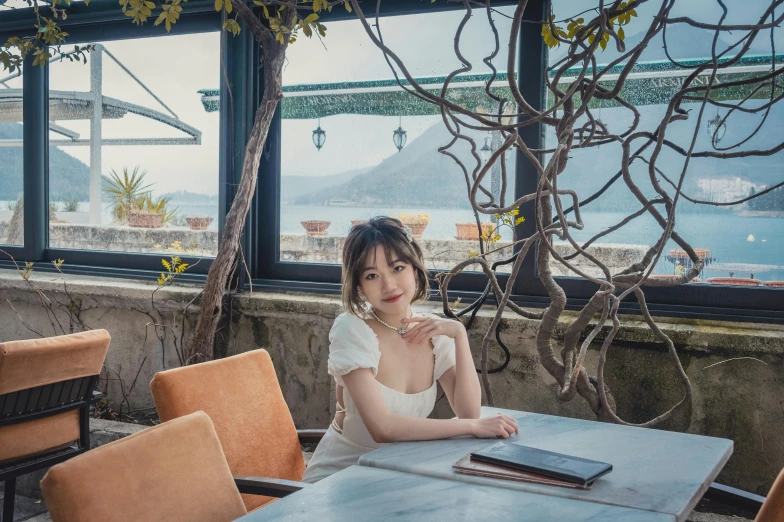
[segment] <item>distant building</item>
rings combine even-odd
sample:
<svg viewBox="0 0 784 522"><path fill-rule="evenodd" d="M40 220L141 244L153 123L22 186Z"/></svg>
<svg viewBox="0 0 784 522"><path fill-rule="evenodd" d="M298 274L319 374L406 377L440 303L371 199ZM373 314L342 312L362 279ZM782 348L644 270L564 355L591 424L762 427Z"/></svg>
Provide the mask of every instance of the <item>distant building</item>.
<svg viewBox="0 0 784 522"><path fill-rule="evenodd" d="M739 177L733 178L701 178L697 180L697 187L703 194L704 198L710 201L720 203L728 202L744 198L748 196L752 189L760 189L755 184Z"/></svg>

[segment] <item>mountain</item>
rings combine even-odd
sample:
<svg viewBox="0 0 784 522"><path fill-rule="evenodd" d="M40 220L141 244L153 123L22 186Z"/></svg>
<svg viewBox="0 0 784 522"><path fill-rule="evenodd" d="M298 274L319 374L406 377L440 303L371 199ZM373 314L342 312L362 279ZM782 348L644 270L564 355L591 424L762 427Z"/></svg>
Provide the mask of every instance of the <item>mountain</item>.
<svg viewBox="0 0 784 522"><path fill-rule="evenodd" d="M50 167L49 192L53 199L77 198L81 201L89 200L89 166L59 149L53 146L49 151ZM23 189L23 147L0 147L0 200L15 200L22 195ZM23 128L21 124L13 123L0 123L0 141L10 139L23 139Z"/></svg>
<svg viewBox="0 0 784 522"><path fill-rule="evenodd" d="M344 173L351 179L331 187L312 190L294 199L296 204L315 205L339 204L361 207L385 206L389 207L468 208L468 199L463 174L451 159L436 150L449 141L449 136L442 123L438 123L397 153L387 158L374 168L360 174ZM690 164L683 187L684 193L697 199L710 200L713 195L704 192L705 180L741 180L757 186L770 186L784 180L782 155L734 159L694 158ZM606 145L601 147L572 151L566 170L559 178L559 188L571 188L583 200L602 188L620 169L621 151L619 145ZM639 208L639 204L622 179L618 179L603 195L587 207L592 210L625 212ZM754 130L760 119L759 115L736 112L729 118L725 135L719 145L727 146L738 142ZM691 105L691 121L674 123L668 127L667 136L673 142L687 146L691 139L697 112ZM676 183L683 166L683 157L665 149L657 161L657 167ZM620 108L604 108L600 116L614 132L623 132L631 119L629 112ZM647 165L637 160L632 167L632 178L648 198L656 197L648 177ZM639 106L642 122L640 128L653 129L663 114L663 106ZM750 143L743 145L739 149L768 148L780 141L779 133L763 131ZM784 125L784 107L774 107L763 129L777 129ZM707 131L708 117L704 115L695 150L711 150L710 137ZM683 211L732 211L733 207L696 206L681 198L679 208ZM474 164L466 145L455 153L470 168ZM514 177L513 161L508 161L510 186ZM659 175L659 181L671 195L673 188ZM487 134L473 133L473 137L479 145ZM550 135L547 142L552 145L554 138Z"/></svg>
<svg viewBox="0 0 784 522"><path fill-rule="evenodd" d="M180 203L185 203L218 204L219 196L217 195L210 195L191 192L184 190L166 193L161 196Z"/></svg>
<svg viewBox="0 0 784 522"><path fill-rule="evenodd" d="M354 206L362 207L383 206L438 208L469 208L465 181L462 171L452 159L438 152L438 147L450 142L450 135L440 122L407 145L400 153L393 154L366 172L355 176L348 181L327 189L310 192L295 199L296 204L323 205L335 200L348 201ZM453 151L470 169L474 163L467 146L462 145ZM480 145L482 136L475 132L474 138Z"/></svg>
<svg viewBox="0 0 784 522"><path fill-rule="evenodd" d="M281 180L281 199L282 203L294 202L298 198L303 195L312 192L316 192L339 185L355 177L368 171L368 167L363 169L357 169L334 175L320 176L288 176L282 175Z"/></svg>

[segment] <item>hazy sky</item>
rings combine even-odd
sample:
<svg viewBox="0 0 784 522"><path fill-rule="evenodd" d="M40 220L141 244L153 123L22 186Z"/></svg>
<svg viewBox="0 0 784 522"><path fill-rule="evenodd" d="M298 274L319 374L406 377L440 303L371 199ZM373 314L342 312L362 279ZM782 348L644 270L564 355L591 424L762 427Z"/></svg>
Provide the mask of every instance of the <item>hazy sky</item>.
<svg viewBox="0 0 784 522"><path fill-rule="evenodd" d="M392 140L393 132L399 125L399 117L338 115L322 119L321 126L327 133L325 145L319 152L312 143L312 132L318 125L317 120L284 120L282 154L283 175L309 175L332 174L376 165L389 155L397 153ZM393 75L381 52L372 43L357 19L327 24L327 35L323 42L316 39L300 39L288 50L288 61L284 70L284 85L387 79ZM381 21L381 28L385 43L404 61L413 77L444 75L461 66L453 51L454 33L463 16L463 12L391 17ZM489 72L480 59L492 52L494 45L484 11L475 11L465 29L460 48L465 57L474 64L473 72ZM431 126L441 121L439 116L409 116L402 119L409 143ZM507 54L504 43L508 38L510 24L508 19L496 13L494 17L500 33L500 51L494 62L499 70L505 71ZM514 10L506 7L501 12L510 13Z"/></svg>
<svg viewBox="0 0 784 522"><path fill-rule="evenodd" d="M166 103L184 122L202 130L202 146L104 146L102 153L102 173L138 165L147 170L157 193L180 190L212 194L218 193L218 113L204 112L197 89L219 87L219 32L195 35L172 36L103 43L119 60ZM316 119L283 121L282 175L327 175L375 165L395 152L391 134L398 125L398 117L339 115L321 119L321 126L327 133L326 145L318 152L310 139L318 123ZM284 85L392 78L392 74L381 53L372 43L357 20L327 23L327 36L323 40L300 37L289 49L284 71ZM456 12L382 18L381 27L386 43L403 59L414 76L444 75L460 65L452 49L452 37L464 13ZM104 56L103 95L167 112L109 58ZM487 72L481 61L494 47L484 11L476 11L466 27L460 49L475 66L473 72ZM117 138L182 136L182 134L158 122L128 114L120 120L104 120L104 137ZM66 63L52 64L50 86L52 90L89 91L89 65ZM716 2L705 0L698 2L679 2L673 14L698 15L701 19L713 21L718 15ZM407 131L409 143L441 119L435 116L402 118L402 126ZM499 70L505 70L509 19L494 13L501 40L500 51L494 62ZM575 14L588 5L584 0L556 0L554 8L558 18ZM764 0L746 0L743 5L753 5L755 9L732 8L731 20L746 21ZM89 137L89 121L62 121L58 123ZM89 147L63 147L64 151L89 164ZM638 10L642 16L651 14L660 2L652 2ZM510 15L514 8L505 6L501 11ZM637 30L633 25L626 34L631 36ZM563 47L552 53L551 58L564 51Z"/></svg>
<svg viewBox="0 0 784 522"><path fill-rule="evenodd" d="M171 36L101 43L185 122L202 131L202 144L198 146L104 146L102 152L102 173L139 166L148 171L147 180L154 183L156 193L181 190L211 194L218 193L218 114L205 112L200 101L199 89L219 87L219 32L195 35ZM399 126L397 117L339 115L323 119L320 126L327 131L326 146L318 152L310 139L317 119L284 121L283 156L283 175L326 175L376 165L395 151L391 132ZM379 51L372 44L357 20L328 23L327 37L322 40L301 37L289 50L284 75L284 84L321 83L391 78L392 74ZM392 17L381 22L385 39L409 66L415 76L445 75L460 64L452 50L452 36L462 17L460 12ZM134 103L166 113L165 109L107 56L103 57L103 95ZM117 120L103 120L104 138L120 138L184 136L179 132L159 122L133 115ZM474 73L488 70L479 60L493 49L484 12L476 12L466 27L461 50L476 65ZM62 62L51 65L50 86L51 91L89 91L90 65ZM441 119L436 116L403 118L402 124L410 142ZM506 55L503 42L509 30L509 19L495 14L501 35L501 50L495 61L499 70L505 70ZM89 122L84 119L56 122L81 134L82 139L89 137ZM64 151L89 165L89 147L62 147ZM51 139L61 139L60 135L52 133Z"/></svg>
<svg viewBox="0 0 784 522"><path fill-rule="evenodd" d="M217 112L207 113L203 108L197 90L217 87L219 79L219 32L201 34L171 36L101 43L171 109L184 122L202 131L202 144L178 146L105 146L102 150L102 172L106 174L113 169L119 172L125 167L132 169L136 164L148 171L147 180L155 183L155 193L183 190L208 194L218 194L219 116ZM166 110L108 56L103 55L103 95L140 105L168 114ZM184 133L159 122L128 113L121 119L105 119L102 124L104 138L186 137ZM89 91L90 65L66 62L52 64L50 70L50 91ZM89 138L89 120L57 121L57 123L80 133L82 138ZM89 164L89 147L62 147L62 150ZM51 132L50 139L62 139L60 135Z"/></svg>

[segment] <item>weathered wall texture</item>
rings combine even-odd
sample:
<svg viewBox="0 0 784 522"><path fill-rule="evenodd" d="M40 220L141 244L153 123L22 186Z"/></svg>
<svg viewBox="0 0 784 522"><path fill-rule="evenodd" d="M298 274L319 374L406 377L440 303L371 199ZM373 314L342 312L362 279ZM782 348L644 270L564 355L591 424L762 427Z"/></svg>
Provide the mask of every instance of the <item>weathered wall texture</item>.
<svg viewBox="0 0 784 522"><path fill-rule="evenodd" d="M682 363L694 387L694 407L669 420L666 429L734 439L735 451L719 481L764 495L784 462L784 326L664 320L660 323L675 342ZM116 405L126 399L134 410L152 407L148 384L155 372L178 364L171 330L162 344L150 323L166 321L178 335L185 305L198 293L198 288L177 285L157 291L154 310L151 297L156 285L107 279L66 277L69 299L63 291L63 278L34 272L32 280L50 298L67 305L72 299L87 327L108 329L113 338L106 364L109 371L109 396ZM272 356L283 392L298 428L327 427L334 409L334 389L327 371L328 333L334 319L341 311L338 298L321 296L255 293L234 298L230 335L224 335L220 350L228 355L265 347ZM617 402L619 416L630 422L641 422L656 416L681 399L684 392L667 353L637 318L627 318L609 354L606 375ZM537 322L508 315L502 323L502 338L513 354L506 371L490 376L497 406L586 419L594 418L580 397L564 404L555 399L555 382L539 364L534 342ZM21 321L47 336L54 331L38 296L16 272L0 271L0 341L34 337ZM489 325L490 310L481 312L470 334L473 351L478 358L482 329ZM491 367L501 363L503 352L494 342L490 350ZM444 398L440 399L434 415L445 417L453 415ZM588 369L596 368L597 349L589 351ZM185 322L185 331L193 331L193 314Z"/></svg>

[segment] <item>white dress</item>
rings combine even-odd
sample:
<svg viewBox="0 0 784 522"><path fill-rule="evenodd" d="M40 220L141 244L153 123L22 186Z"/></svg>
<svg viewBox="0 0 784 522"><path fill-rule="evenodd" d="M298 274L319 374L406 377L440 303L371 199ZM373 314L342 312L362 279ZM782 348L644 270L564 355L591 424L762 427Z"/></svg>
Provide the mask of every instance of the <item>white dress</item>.
<svg viewBox="0 0 784 522"><path fill-rule="evenodd" d="M345 411L342 429L333 421L311 459L302 480L313 483L356 463L362 455L383 445L375 442L365 426L347 389L343 387L344 410L338 405L338 412ZM337 317L329 334L330 343L328 365L328 373L334 376L337 386L343 386L342 376L358 368L371 368L375 377L381 355L375 331L361 319L345 312ZM453 339L445 336L434 336L432 340L435 360L433 382L429 389L419 393L407 394L391 389L376 381L388 409L391 414L421 417L429 416L435 405L437 390L436 382L446 370L455 365L455 344Z"/></svg>

